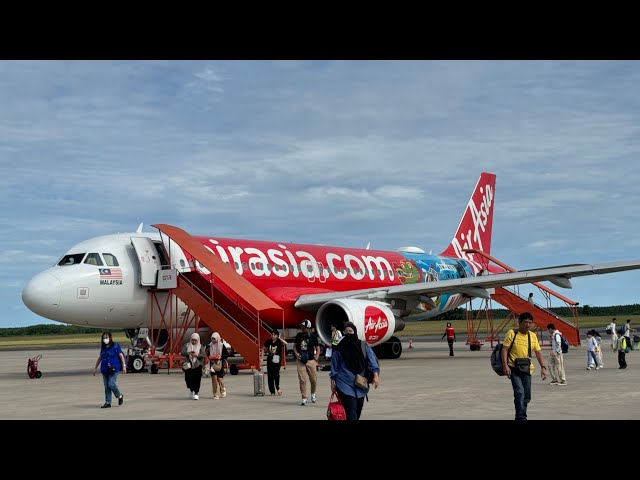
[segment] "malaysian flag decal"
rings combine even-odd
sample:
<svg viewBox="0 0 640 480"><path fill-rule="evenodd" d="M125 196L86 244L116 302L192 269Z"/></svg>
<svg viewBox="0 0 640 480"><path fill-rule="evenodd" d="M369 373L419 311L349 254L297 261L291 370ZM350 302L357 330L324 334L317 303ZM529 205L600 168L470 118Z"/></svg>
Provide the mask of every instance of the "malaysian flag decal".
<svg viewBox="0 0 640 480"><path fill-rule="evenodd" d="M100 279L105 279L120 279L120 281L123 277L121 268L101 268L99 269Z"/></svg>

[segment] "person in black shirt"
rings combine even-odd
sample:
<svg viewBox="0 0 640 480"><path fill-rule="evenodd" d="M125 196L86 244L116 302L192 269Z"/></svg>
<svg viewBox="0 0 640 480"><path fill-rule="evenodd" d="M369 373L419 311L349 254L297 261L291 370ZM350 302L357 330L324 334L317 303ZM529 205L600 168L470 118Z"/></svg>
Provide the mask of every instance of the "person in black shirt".
<svg viewBox="0 0 640 480"><path fill-rule="evenodd" d="M280 373L281 361L284 350L283 350L287 342L279 338L279 331L275 328L271 333L271 337L264 342L264 351L267 355L267 373L268 387L271 395L282 395L282 391L280 388Z"/></svg>
<svg viewBox="0 0 640 480"><path fill-rule="evenodd" d="M301 402L302 407L308 403L307 394L307 379L309 380L311 391L311 399L312 403L316 403L317 372L317 364L320 351L319 342L316 335L311 332L311 324L310 320L304 320L301 324L301 331L296 334L293 350L296 358L296 363L302 399Z"/></svg>

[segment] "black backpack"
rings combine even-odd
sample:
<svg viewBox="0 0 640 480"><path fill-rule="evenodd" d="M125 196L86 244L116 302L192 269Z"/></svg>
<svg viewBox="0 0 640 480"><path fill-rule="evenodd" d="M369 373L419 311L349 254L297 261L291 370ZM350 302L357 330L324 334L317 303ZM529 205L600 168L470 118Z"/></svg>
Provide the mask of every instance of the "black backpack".
<svg viewBox="0 0 640 480"><path fill-rule="evenodd" d="M569 350L569 344L565 337L562 334L561 336L561 350L563 354L566 354Z"/></svg>
<svg viewBox="0 0 640 480"><path fill-rule="evenodd" d="M495 345L491 354L490 361L492 369L500 376L504 376L503 368L503 364L501 354L503 344L498 341L496 345ZM513 344L513 340L507 352L507 359ZM515 331L514 333L514 340L515 338Z"/></svg>

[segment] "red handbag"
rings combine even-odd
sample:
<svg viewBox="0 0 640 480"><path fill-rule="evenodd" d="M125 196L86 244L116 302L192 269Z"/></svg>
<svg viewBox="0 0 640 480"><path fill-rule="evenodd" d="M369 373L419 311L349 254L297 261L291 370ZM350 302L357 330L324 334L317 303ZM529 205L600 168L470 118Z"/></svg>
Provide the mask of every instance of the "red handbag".
<svg viewBox="0 0 640 480"><path fill-rule="evenodd" d="M328 420L346 420L346 415L345 410L342 404L340 399L335 390L333 390L330 399L327 409L327 416Z"/></svg>

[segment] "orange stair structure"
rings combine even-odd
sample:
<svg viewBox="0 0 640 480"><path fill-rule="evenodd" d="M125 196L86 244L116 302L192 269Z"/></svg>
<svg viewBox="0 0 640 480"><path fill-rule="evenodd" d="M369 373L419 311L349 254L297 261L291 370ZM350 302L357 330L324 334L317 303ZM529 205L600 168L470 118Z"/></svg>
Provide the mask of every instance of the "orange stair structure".
<svg viewBox="0 0 640 480"><path fill-rule="evenodd" d="M195 319L195 328L197 332L199 319L211 329L218 332L243 358L245 363L239 368L260 369L263 343L270 335L271 329L261 319L266 310L278 310L284 321L284 313L282 308L265 295L185 231L177 227L165 224L154 224L153 226L175 243L210 273L205 274L193 266L182 272L178 272L177 287L170 290L169 303L173 294L184 302L195 315L190 320L187 313L179 326L176 318L176 327L184 332ZM175 366L172 357L182 358L179 353L183 340L184 333L172 343L169 359L170 366ZM173 319L170 319L169 330L172 331ZM163 314L162 323L166 327L166 320ZM166 306L159 310L166 311ZM270 312L271 318L275 314Z"/></svg>
<svg viewBox="0 0 640 480"><path fill-rule="evenodd" d="M498 341L500 333L506 328L517 327L517 318L523 311L530 311L534 319L534 328L542 345L551 342L546 326L552 322L572 346L580 345L580 333L577 320L577 303L537 282L532 283L539 289L542 295L547 301L547 308L537 303L530 304L527 298L520 295L517 289L503 287L490 289L490 299L481 299L485 306L477 310L474 317L472 308L467 309L467 342L472 350L480 349L481 341L477 336L482 322L486 322L487 337L484 341L490 341L492 347L494 341ZM572 320L563 319L549 309L552 296L564 302L572 314ZM491 312L491 301L496 301L510 311L509 315L495 327ZM488 272L488 263L492 262L511 272L517 271L491 256L477 249L468 249L464 252L480 254L483 259L481 262Z"/></svg>

